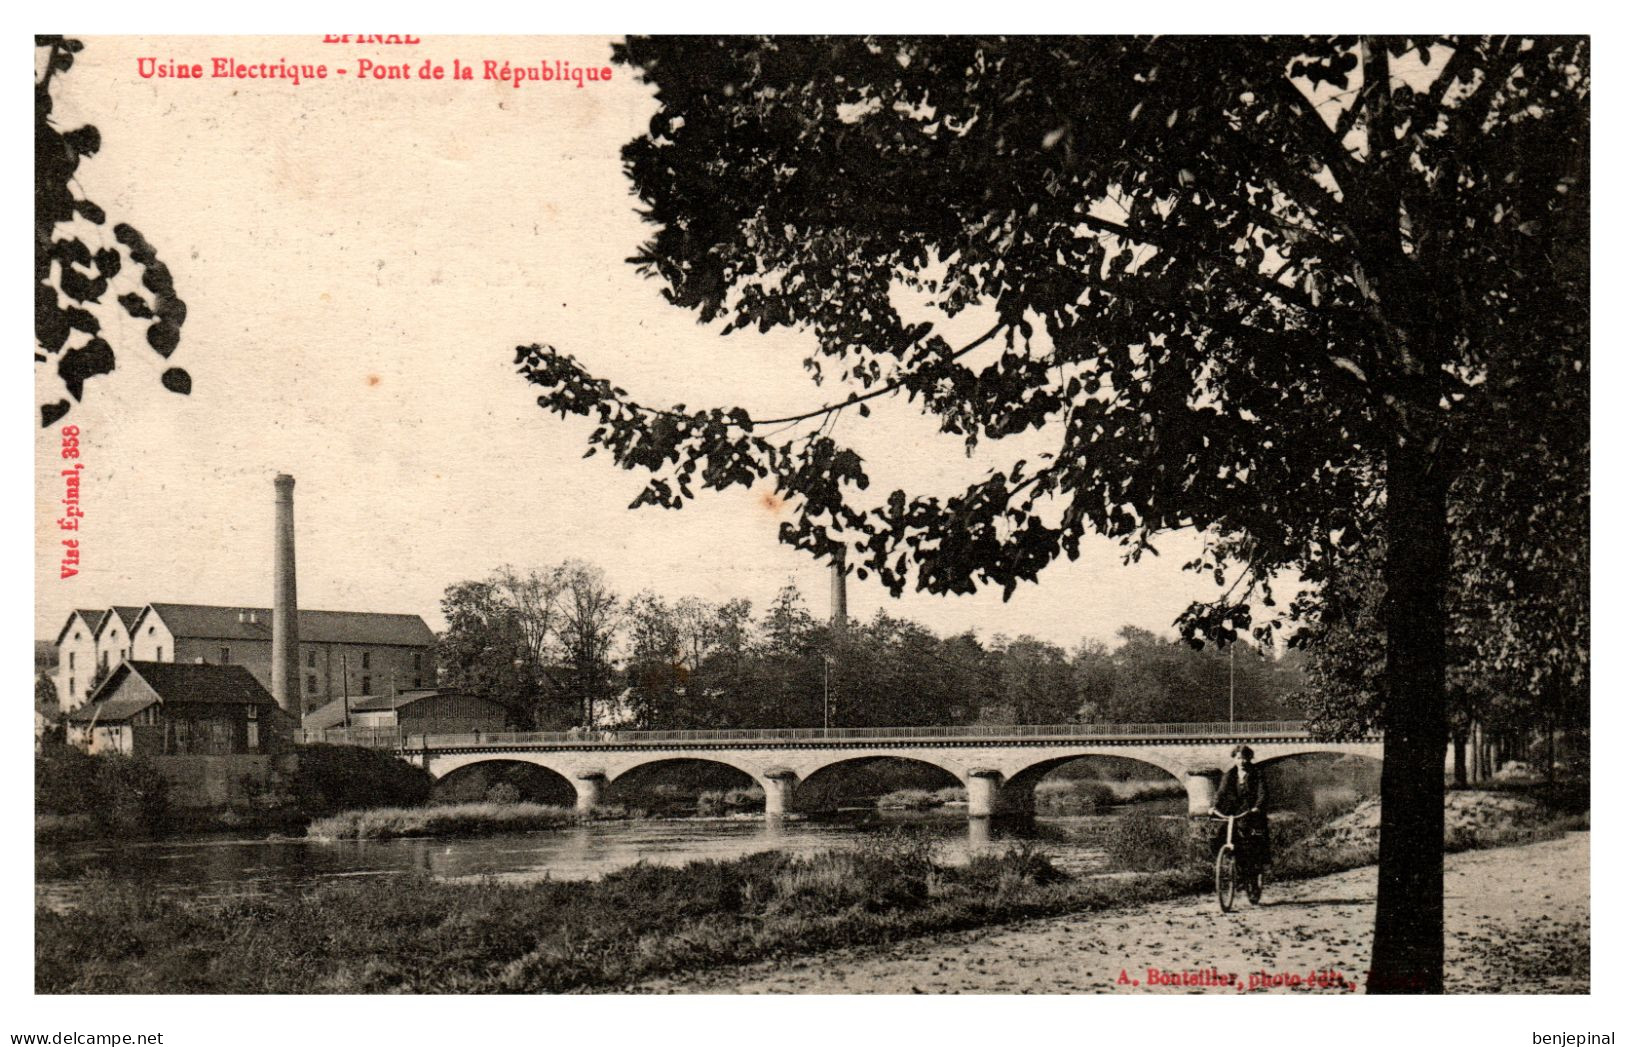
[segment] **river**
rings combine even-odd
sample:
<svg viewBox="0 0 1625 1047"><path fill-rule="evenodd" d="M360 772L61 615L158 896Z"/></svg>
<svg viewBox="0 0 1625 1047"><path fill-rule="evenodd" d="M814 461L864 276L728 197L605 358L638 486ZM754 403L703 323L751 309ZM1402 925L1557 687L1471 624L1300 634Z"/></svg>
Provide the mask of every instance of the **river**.
<svg viewBox="0 0 1625 1047"><path fill-rule="evenodd" d="M907 827L936 836L944 862L960 863L975 853L1000 850L1021 839L1037 839L1063 870L1085 874L1107 869L1102 839L1116 813L1043 816L1027 823L993 824L968 819L960 808L923 813L855 812L828 818L778 822L758 818L646 820L591 822L564 829L463 838L419 838L369 841L318 841L299 838L246 838L220 834L135 841L89 841L38 847L36 858L36 894L49 906L71 906L76 897L108 880L138 882L164 893L182 893L195 898L218 898L297 889L323 882L358 877L381 879L419 872L450 881L489 877L514 882L554 879L588 879L641 862L678 864L707 859L728 859L766 850L809 853L850 846L869 835ZM1133 810L1165 815L1180 814L1185 802L1177 799L1136 803Z"/></svg>

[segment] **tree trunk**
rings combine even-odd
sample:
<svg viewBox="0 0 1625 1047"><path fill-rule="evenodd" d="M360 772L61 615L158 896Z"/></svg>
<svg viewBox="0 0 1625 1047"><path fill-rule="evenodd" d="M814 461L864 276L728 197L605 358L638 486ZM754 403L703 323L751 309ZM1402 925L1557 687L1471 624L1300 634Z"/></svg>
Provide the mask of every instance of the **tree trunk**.
<svg viewBox="0 0 1625 1047"><path fill-rule="evenodd" d="M1443 986L1443 889L1444 777L1440 767L1449 735L1445 690L1445 592L1449 568L1449 534L1445 508L1446 481L1431 454L1412 439L1397 439L1388 450L1386 483L1388 551L1385 565L1388 703L1385 720L1378 891L1372 962L1366 989L1372 993L1441 993Z"/></svg>
<svg viewBox="0 0 1625 1047"><path fill-rule="evenodd" d="M1452 733L1453 775L1454 785L1458 788L1465 789L1469 786L1467 760L1467 747L1470 741L1471 734L1469 729L1465 726L1454 729Z"/></svg>

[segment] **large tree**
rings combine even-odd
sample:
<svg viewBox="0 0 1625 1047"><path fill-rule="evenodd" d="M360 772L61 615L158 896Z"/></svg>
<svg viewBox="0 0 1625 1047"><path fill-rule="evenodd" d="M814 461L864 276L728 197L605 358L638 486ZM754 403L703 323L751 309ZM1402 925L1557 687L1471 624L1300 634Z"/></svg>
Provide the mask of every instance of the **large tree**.
<svg viewBox="0 0 1625 1047"><path fill-rule="evenodd" d="M500 583L494 580L456 582L447 588L440 604L448 627L436 638L436 658L442 683L497 702L508 709L511 720L526 727L538 723L540 691L536 674L529 661L525 633L517 610L504 596Z"/></svg>
<svg viewBox="0 0 1625 1047"><path fill-rule="evenodd" d="M632 39L615 53L654 87L659 105L645 134L624 148L625 163L656 233L635 259L676 304L733 329L788 327L812 332L814 374L842 379L851 392L803 415L761 420L744 407L700 410L644 405L547 345L520 347L517 363L547 410L594 420L590 444L651 477L635 504L680 505L701 487L771 483L793 513L780 537L822 558L837 550L892 588L962 593L990 583L1009 592L1093 532L1120 539L1132 557L1167 530L1198 528L1212 539L1192 568L1231 580L1223 598L1190 609L1180 623L1190 639L1228 641L1248 625L1266 635L1278 617L1254 623L1250 603L1270 605L1269 578L1286 567L1318 586L1363 546L1372 512L1382 518L1386 689L1382 837L1371 991L1440 991L1443 980L1443 757L1447 735L1444 652L1451 530L1446 499L1462 468L1466 434L1538 387L1552 367L1583 367L1588 330L1574 290L1585 286L1590 54L1585 39L1430 38L1169 39ZM904 394L971 446L1019 434L1051 435L1050 452L998 464L983 480L948 498L902 491L867 500L864 460L821 427L786 437L768 429L851 410L890 394ZM923 298L943 318L971 310L986 317L986 333L956 346L908 302Z"/></svg>

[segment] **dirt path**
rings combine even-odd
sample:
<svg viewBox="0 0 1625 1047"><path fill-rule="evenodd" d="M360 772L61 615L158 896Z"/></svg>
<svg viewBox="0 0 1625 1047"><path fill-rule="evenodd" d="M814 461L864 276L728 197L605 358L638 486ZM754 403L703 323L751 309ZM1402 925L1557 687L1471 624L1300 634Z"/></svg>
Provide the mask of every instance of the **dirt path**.
<svg viewBox="0 0 1625 1047"><path fill-rule="evenodd" d="M1311 880L1271 886L1257 909L1242 901L1232 914L1220 914L1211 896L957 933L871 950L851 950L648 983L642 991L718 993L963 993L1238 992L1258 973L1302 977L1332 969L1360 983L1370 955L1376 876L1372 867ZM1579 993L1590 991L1589 833L1577 832L1556 841L1450 856L1446 865L1447 989L1452 992ZM1239 984L1153 985L1149 970L1191 974L1208 983L1232 974ZM1350 991L1288 982L1267 991Z"/></svg>

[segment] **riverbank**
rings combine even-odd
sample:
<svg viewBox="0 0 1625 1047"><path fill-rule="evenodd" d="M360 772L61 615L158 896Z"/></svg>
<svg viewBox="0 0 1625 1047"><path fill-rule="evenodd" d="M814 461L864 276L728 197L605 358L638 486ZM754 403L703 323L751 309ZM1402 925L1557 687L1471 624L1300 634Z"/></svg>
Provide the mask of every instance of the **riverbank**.
<svg viewBox="0 0 1625 1047"><path fill-rule="evenodd" d="M1262 905L1221 913L1208 895L1093 914L1033 920L1007 927L975 929L865 949L851 949L649 981L635 991L669 993L1193 993L1357 991L1369 964L1377 870L1367 868L1268 887ZM1447 993L1587 993L1590 989L1589 831L1537 843L1453 854L1445 862ZM1152 984L1151 972L1214 972L1235 977L1196 985ZM1304 975L1327 970L1340 972L1353 987L1310 985ZM1261 972L1279 976L1262 985Z"/></svg>
<svg viewBox="0 0 1625 1047"><path fill-rule="evenodd" d="M946 866L923 837L898 834L841 851L797 856L778 851L678 867L633 866L592 881L518 884L441 882L422 876L392 877L387 884L346 879L302 891L205 901L189 896L162 896L134 883L102 882L67 912L36 906L37 992L552 992L613 989L674 974L854 947L866 947L1027 919L1164 902L1208 890L1208 869L1195 861L1162 873L1068 878L1031 845ZM1280 856L1278 876L1306 877L1370 863L1376 854L1371 842L1356 840L1342 846ZM1475 840L1480 846L1561 834L1562 826L1526 825Z"/></svg>

